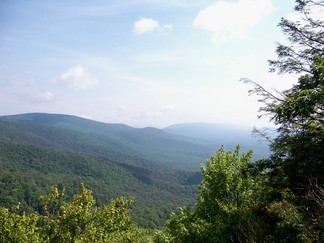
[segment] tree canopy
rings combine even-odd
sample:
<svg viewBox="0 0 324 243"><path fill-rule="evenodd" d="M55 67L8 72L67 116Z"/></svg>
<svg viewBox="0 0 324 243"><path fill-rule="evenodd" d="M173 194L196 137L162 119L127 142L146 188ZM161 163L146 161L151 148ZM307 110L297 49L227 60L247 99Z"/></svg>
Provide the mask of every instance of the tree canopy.
<svg viewBox="0 0 324 243"><path fill-rule="evenodd" d="M10 209L0 207L0 241L3 242L140 242L147 241L145 232L136 227L129 213L129 209L132 199L128 199L121 197L111 201L110 203L99 207L95 205L95 200L91 192L81 184L80 193L74 195L72 200L68 202L63 200L64 194L64 190L59 190L56 186L52 186L49 194L41 196L42 206L42 214L34 213L27 215L24 212L21 216L17 211L20 205L18 205Z"/></svg>
<svg viewBox="0 0 324 243"><path fill-rule="evenodd" d="M298 0L296 4L296 15L299 19L282 19L279 25L288 37L291 45L278 44L276 52L279 59L269 61L271 71L276 71L280 74L285 73L294 73L300 75L295 85L282 92L271 93L255 82L248 80L244 81L254 84L254 88L250 92L258 95L262 106L260 110L262 116L267 115L277 127L278 135L271 144L272 156L261 163L261 170L266 169L272 191L277 193L276 197L268 198L268 202L278 203L283 202L293 205L301 220L300 224L310 232L306 237L300 228L294 234L299 235L299 239L310 238L315 241L321 238L324 227L323 223L324 193L323 189L324 181L324 125L324 23L321 15L316 17L314 13L323 11L324 7L323 1L306 1ZM283 203L280 207L284 207Z"/></svg>
<svg viewBox="0 0 324 243"><path fill-rule="evenodd" d="M178 208L178 214L173 214L167 224L168 232L171 236L172 241L177 242L216 242L239 241L246 241L255 238L256 226L253 217L252 205L257 205L260 197L258 191L260 184L259 177L256 177L250 173L252 151L241 154L240 145L233 151L225 151L224 147L217 151L207 162L206 165L201 168L204 178L199 187L198 201L195 209L188 208Z"/></svg>

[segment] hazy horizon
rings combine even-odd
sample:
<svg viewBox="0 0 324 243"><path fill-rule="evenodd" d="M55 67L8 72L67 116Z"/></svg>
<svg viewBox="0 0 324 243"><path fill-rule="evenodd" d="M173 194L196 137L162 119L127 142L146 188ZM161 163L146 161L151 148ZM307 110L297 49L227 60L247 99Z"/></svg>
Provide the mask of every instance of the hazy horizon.
<svg viewBox="0 0 324 243"><path fill-rule="evenodd" d="M162 128L173 124L186 123L240 124L248 126L270 126L267 119L257 120L257 112L260 105L255 97L248 96L248 91L251 87L240 82L240 78L249 78L268 88L286 89L297 79L290 75L278 76L269 72L267 60L276 58L275 52L276 42L285 42L285 37L277 25L282 17L288 17L293 10L294 1L269 0L194 1L182 0L171 1L151 0L127 0L122 2L94 0L90 2L70 1L23 1L1 1L0 6L0 72L0 115L8 115L37 112L73 115L107 123L121 123L136 127L153 127Z"/></svg>

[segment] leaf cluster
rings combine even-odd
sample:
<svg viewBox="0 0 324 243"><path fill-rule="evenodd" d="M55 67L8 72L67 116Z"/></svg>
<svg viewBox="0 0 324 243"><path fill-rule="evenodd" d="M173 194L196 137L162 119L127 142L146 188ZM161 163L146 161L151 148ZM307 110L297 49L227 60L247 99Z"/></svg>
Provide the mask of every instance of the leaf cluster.
<svg viewBox="0 0 324 243"><path fill-rule="evenodd" d="M172 214L167 224L167 231L171 236L173 242L216 242L239 241L247 242L257 238L257 234L260 229L257 221L254 220L253 209L253 205L257 205L261 198L260 189L262 178L253 176L252 163L251 164L252 151L242 154L238 145L234 151L226 151L223 147L213 155L202 168L202 172L204 177L198 189L198 201L195 210L189 207L183 208L179 208L177 214Z"/></svg>
<svg viewBox="0 0 324 243"><path fill-rule="evenodd" d="M140 242L149 236L148 234L136 227L130 215L129 210L132 200L121 197L113 200L108 204L99 207L95 205L95 201L91 191L81 185L80 193L74 195L72 200L68 202L63 201L64 190L60 191L56 186L51 186L51 193L42 196L40 200L42 201L44 209L42 214L35 213L28 215L24 214L20 216L17 212L18 206L10 210L6 208L0 208L0 241L3 242Z"/></svg>

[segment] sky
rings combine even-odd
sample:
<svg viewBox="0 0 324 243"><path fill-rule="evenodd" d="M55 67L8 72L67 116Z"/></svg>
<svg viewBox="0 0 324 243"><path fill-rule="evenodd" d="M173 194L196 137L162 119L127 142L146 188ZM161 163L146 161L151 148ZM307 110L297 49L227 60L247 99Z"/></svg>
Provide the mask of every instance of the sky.
<svg viewBox="0 0 324 243"><path fill-rule="evenodd" d="M6 115L35 112L42 112L74 115L108 123L122 123L136 127L151 126L161 128L172 124L190 122L225 123L240 124L252 126L269 126L268 119L257 120L259 104L256 97L247 95L251 87L238 80L242 78L249 78L268 88L281 90L289 88L296 81L296 77L289 75L280 75L269 73L268 59L276 59L276 42L286 43L286 38L278 26L280 18L289 16L294 8L294 0L168 0L125 0L121 1L101 0L88 1L84 0L0 0L0 115Z"/></svg>

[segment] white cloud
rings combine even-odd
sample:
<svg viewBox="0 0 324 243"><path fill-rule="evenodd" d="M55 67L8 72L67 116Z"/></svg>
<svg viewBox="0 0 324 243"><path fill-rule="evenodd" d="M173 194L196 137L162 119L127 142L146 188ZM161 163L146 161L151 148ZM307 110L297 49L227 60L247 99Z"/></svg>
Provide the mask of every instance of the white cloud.
<svg viewBox="0 0 324 243"><path fill-rule="evenodd" d="M77 66L68 70L64 73L60 75L59 79L59 83L66 85L71 88L75 90L86 90L95 86L99 83L99 81L85 70L82 66Z"/></svg>
<svg viewBox="0 0 324 243"><path fill-rule="evenodd" d="M245 38L247 31L257 25L262 19L262 18L271 13L274 9L271 0L240 0L232 3L225 1L219 1L215 3L200 11L194 21L194 26L211 32L213 33L213 39L217 41L221 40L222 41L230 39L236 39Z"/></svg>
<svg viewBox="0 0 324 243"><path fill-rule="evenodd" d="M133 30L135 34L143 34L147 32L150 32L160 27L159 23L155 20L150 18L142 18L134 23L134 27Z"/></svg>
<svg viewBox="0 0 324 243"><path fill-rule="evenodd" d="M143 34L148 32L157 31L160 33L165 34L167 34L174 29L172 24L166 24L162 26L161 26L159 22L153 19L149 18L141 18L141 19L135 22L134 25L133 30L134 34L138 35Z"/></svg>

